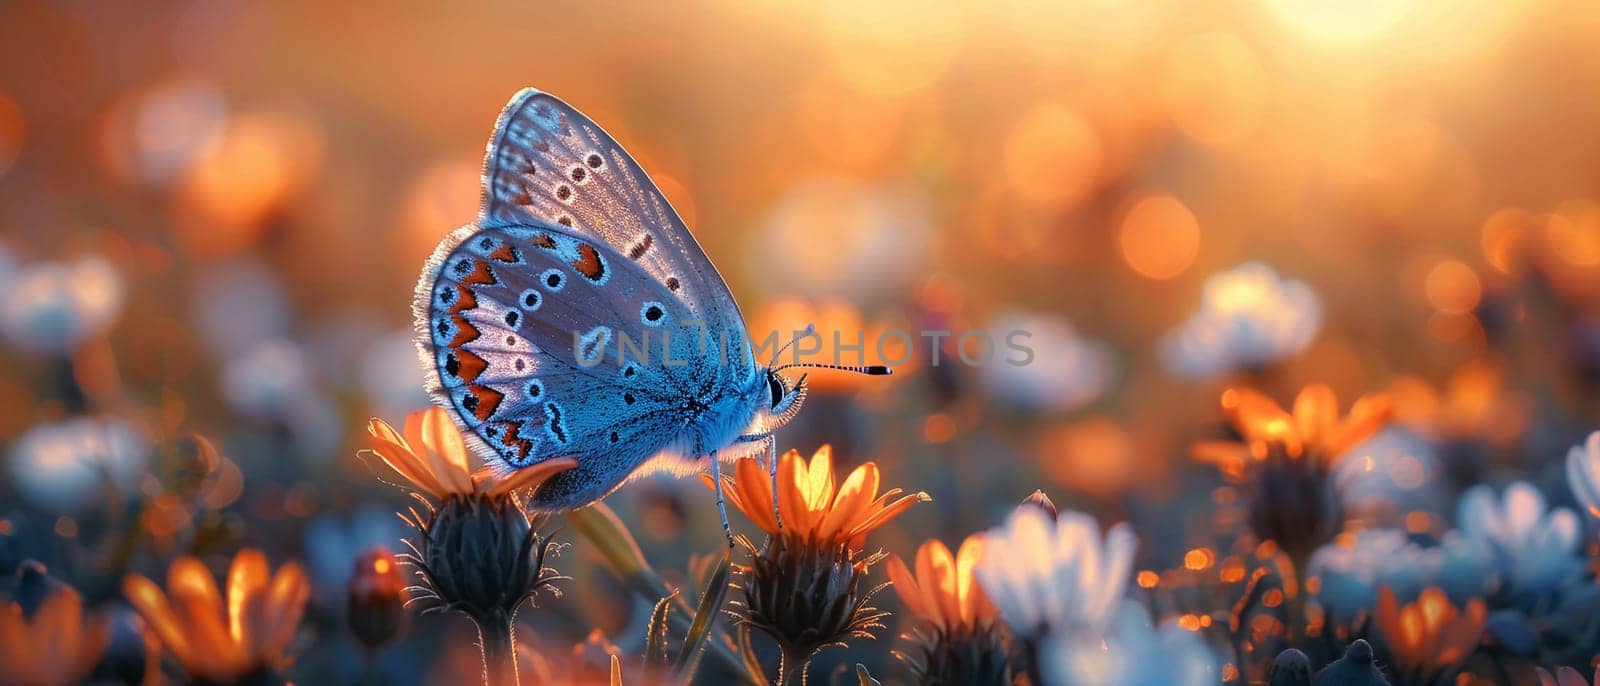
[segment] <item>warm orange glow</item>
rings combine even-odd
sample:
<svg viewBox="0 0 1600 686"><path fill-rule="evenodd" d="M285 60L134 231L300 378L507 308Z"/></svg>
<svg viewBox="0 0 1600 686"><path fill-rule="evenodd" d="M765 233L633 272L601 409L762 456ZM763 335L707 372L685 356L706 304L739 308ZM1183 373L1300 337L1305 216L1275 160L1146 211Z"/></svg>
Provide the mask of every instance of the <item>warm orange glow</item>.
<svg viewBox="0 0 1600 686"><path fill-rule="evenodd" d="M482 161L473 157L464 157L459 159L437 162L424 166L411 181L399 204L401 226L405 241L405 254L415 260L425 259L432 251L437 242L440 227L458 225L476 214L482 191L480 177Z"/></svg>
<svg viewBox="0 0 1600 686"><path fill-rule="evenodd" d="M1515 208L1506 208L1494 212L1484 221L1480 234L1480 242L1485 259L1496 269L1503 273L1512 274L1519 269L1526 258L1527 240L1541 223L1541 219L1531 212Z"/></svg>
<svg viewBox="0 0 1600 686"><path fill-rule="evenodd" d="M1546 225L1546 236L1552 252L1560 258L1574 265L1586 267L1600 265L1600 206L1589 204L1577 204L1566 208L1550 217Z"/></svg>
<svg viewBox="0 0 1600 686"><path fill-rule="evenodd" d="M839 299L825 299L815 302L799 298L786 297L772 300L759 309L750 322L749 330L755 346L764 346L775 332L778 348L786 345L809 326L815 327L815 332L784 352L781 362L808 362L851 365L894 363L896 376L903 377L914 369L915 351L902 337L882 335L891 328L887 322L868 322L850 302ZM880 387L895 378L869 377L850 372L824 369L807 369L807 387L822 392L854 390L868 384ZM769 356L777 350L769 347L763 350Z"/></svg>
<svg viewBox="0 0 1600 686"><path fill-rule="evenodd" d="M1138 464L1133 437L1119 422L1109 416L1093 415L1046 431L1039 443L1037 460L1043 472L1053 481L1077 490L1104 496L1108 496L1128 487L1138 476Z"/></svg>
<svg viewBox="0 0 1600 686"><path fill-rule="evenodd" d="M213 255L232 252L251 245L267 227L262 222L308 184L322 162L323 144L320 131L304 117L280 113L241 114L230 121L217 141L201 153L181 183L178 219L180 242L195 255Z"/></svg>
<svg viewBox="0 0 1600 686"><path fill-rule="evenodd" d="M1070 208L1080 203L1096 185L1103 160L1099 137L1091 123L1070 107L1056 102L1037 106L1023 114L1013 127L1005 142L1003 156L1006 178L1013 190L1024 199L1042 206Z"/></svg>
<svg viewBox="0 0 1600 686"><path fill-rule="evenodd" d="M1189 136L1206 145L1224 146L1243 142L1261 123L1266 105L1267 75L1254 50L1237 36L1226 33L1206 33L1185 38L1172 49L1161 90L1168 116Z"/></svg>
<svg viewBox="0 0 1600 686"><path fill-rule="evenodd" d="M1139 587L1147 589L1155 588L1159 582L1159 576L1156 572L1148 570L1141 570L1137 575L1136 581Z"/></svg>
<svg viewBox="0 0 1600 686"><path fill-rule="evenodd" d="M957 428L950 416L942 413L937 413L928 416L924 421L923 430L924 440L930 444L946 443L956 436Z"/></svg>
<svg viewBox="0 0 1600 686"><path fill-rule="evenodd" d="M1271 608L1277 607L1281 605L1284 599L1284 594L1282 590L1274 588L1265 592L1262 597L1262 602L1264 606Z"/></svg>
<svg viewBox="0 0 1600 686"><path fill-rule="evenodd" d="M1208 568L1213 564L1214 556L1211 550L1207 548L1196 548L1189 551L1185 554L1184 561L1185 568L1194 571L1202 571Z"/></svg>
<svg viewBox="0 0 1600 686"><path fill-rule="evenodd" d="M1444 260L1437 263L1427 274L1424 289L1427 299L1432 306L1442 311L1454 313L1469 312L1478 305L1482 292L1482 287L1476 272L1464 263L1457 260Z"/></svg>
<svg viewBox="0 0 1600 686"><path fill-rule="evenodd" d="M24 138L24 118L20 106L4 92L0 90L0 177L5 174L21 151Z"/></svg>
<svg viewBox="0 0 1600 686"><path fill-rule="evenodd" d="M1119 243L1124 260L1135 272L1152 279L1168 279L1182 274L1193 262L1199 250L1200 228L1196 218L1183 202L1172 196L1163 194L1145 197L1132 206L1123 217L1119 234Z"/></svg>
<svg viewBox="0 0 1600 686"><path fill-rule="evenodd" d="M887 94L902 94L926 88L947 69L959 45L966 24L962 7L954 3L942 3L934 6L909 0L863 4L834 0L814 4L822 38L832 60L832 66L854 85L864 91Z"/></svg>
<svg viewBox="0 0 1600 686"><path fill-rule="evenodd" d="M1219 579L1224 583L1236 583L1244 580L1245 576L1246 570L1243 560L1236 556L1230 556L1223 561L1219 574Z"/></svg>

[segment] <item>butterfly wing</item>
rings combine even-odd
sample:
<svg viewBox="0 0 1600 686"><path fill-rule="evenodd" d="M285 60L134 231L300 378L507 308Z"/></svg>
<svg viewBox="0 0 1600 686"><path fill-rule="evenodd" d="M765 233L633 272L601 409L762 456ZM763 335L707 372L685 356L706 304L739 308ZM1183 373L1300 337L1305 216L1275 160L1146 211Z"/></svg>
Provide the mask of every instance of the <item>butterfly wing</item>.
<svg viewBox="0 0 1600 686"><path fill-rule="evenodd" d="M631 353L625 359L620 337L648 344L650 335L693 317L664 284L612 247L558 226L535 224L481 228L471 225L453 232L437 249L420 279L414 302L419 347L429 368L428 388L438 402L450 410L475 450L514 469L558 456L576 456L580 466L559 475L540 489L540 506L567 510L605 496L651 457L674 448L670 442L684 430L676 400L694 391L695 379L721 379L717 369L667 368ZM681 337L673 343L678 359L691 355Z"/></svg>
<svg viewBox="0 0 1600 686"><path fill-rule="evenodd" d="M599 239L644 269L708 326L744 334L744 322L726 284L666 198L626 151L598 125L563 101L531 88L516 94L500 116L486 154L480 224L544 222L563 225L576 234Z"/></svg>

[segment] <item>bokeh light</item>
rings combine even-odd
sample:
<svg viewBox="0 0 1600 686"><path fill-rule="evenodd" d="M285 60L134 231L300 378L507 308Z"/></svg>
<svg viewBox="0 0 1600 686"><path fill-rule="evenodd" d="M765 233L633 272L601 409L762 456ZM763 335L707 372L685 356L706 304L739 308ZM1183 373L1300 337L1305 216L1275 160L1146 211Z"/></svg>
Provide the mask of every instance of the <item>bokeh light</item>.
<svg viewBox="0 0 1600 686"><path fill-rule="evenodd" d="M1155 194L1137 201L1123 216L1119 232L1119 243L1123 258L1135 272L1152 279L1169 279L1182 274L1193 262L1198 254L1201 235L1199 224L1192 212L1177 198L1163 194Z"/></svg>

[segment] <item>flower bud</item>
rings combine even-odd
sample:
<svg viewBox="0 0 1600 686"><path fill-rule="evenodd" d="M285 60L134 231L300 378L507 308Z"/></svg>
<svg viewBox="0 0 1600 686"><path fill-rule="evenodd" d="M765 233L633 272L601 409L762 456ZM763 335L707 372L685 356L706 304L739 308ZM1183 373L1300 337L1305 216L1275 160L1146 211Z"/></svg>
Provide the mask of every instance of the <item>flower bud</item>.
<svg viewBox="0 0 1600 686"><path fill-rule="evenodd" d="M404 632L407 622L405 581L394 556L386 547L376 546L360 554L355 561L355 570L347 586L347 619L352 634L367 650L376 650L398 638Z"/></svg>

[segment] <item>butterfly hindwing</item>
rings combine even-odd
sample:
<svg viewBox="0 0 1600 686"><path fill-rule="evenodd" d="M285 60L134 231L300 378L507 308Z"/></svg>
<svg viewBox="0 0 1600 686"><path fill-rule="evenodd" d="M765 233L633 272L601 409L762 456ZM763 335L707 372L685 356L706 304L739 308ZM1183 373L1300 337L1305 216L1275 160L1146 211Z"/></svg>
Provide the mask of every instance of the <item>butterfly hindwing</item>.
<svg viewBox="0 0 1600 686"><path fill-rule="evenodd" d="M621 341L648 342L652 334L691 317L687 309L648 273L609 246L561 227L535 224L491 228L463 227L441 244L420 283L415 301L421 347L430 369L429 390L451 411L481 454L496 456L512 469L562 455L576 457L581 466L546 486L547 498L585 502L604 495L666 445L678 427L673 426L669 390L684 385L661 366L622 351ZM679 340L673 343L679 357L692 355Z"/></svg>
<svg viewBox="0 0 1600 686"><path fill-rule="evenodd" d="M500 117L487 152L483 182L483 204L479 224L543 222L562 225L576 234L596 238L638 265L708 325L744 331L742 318L727 286L669 202L627 152L598 125L561 100L530 88L517 93Z"/></svg>

